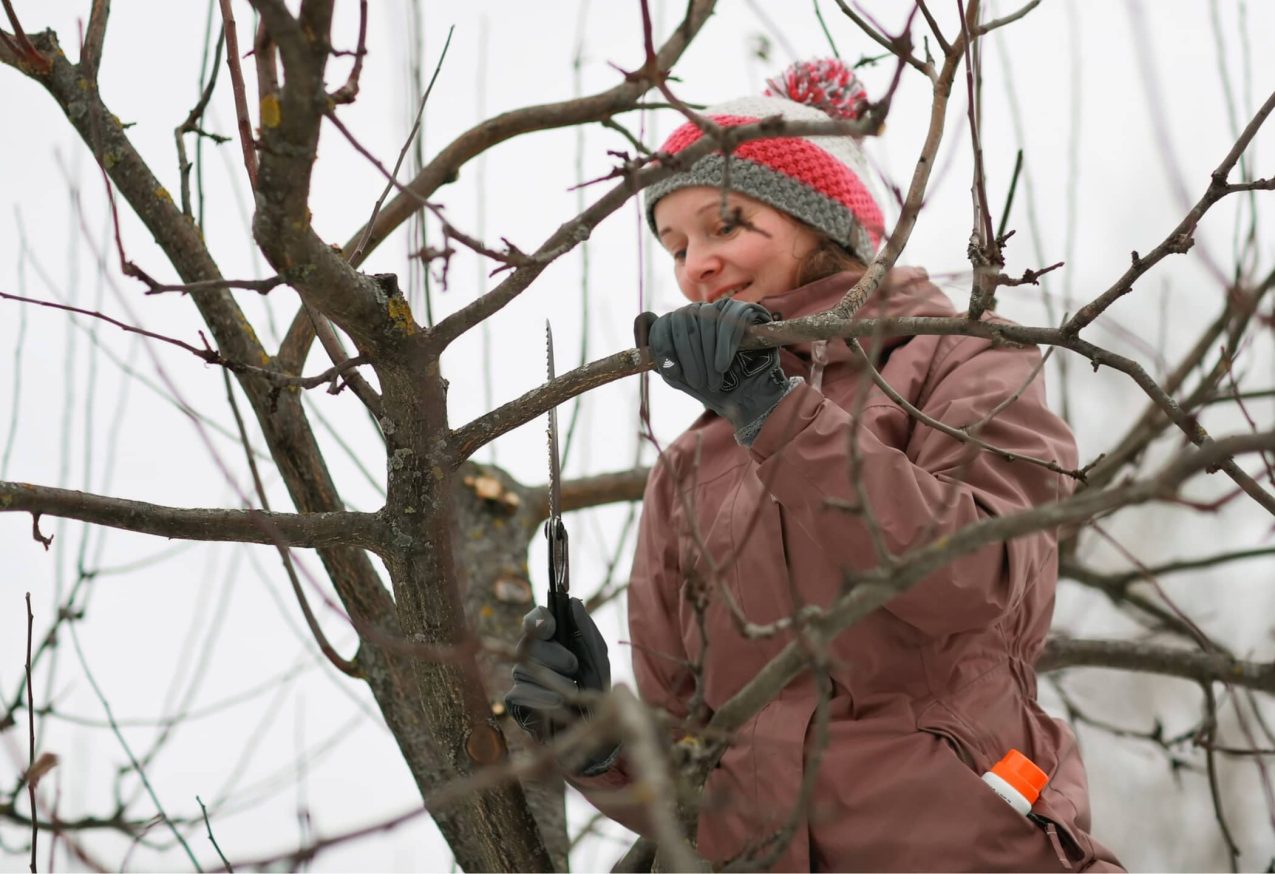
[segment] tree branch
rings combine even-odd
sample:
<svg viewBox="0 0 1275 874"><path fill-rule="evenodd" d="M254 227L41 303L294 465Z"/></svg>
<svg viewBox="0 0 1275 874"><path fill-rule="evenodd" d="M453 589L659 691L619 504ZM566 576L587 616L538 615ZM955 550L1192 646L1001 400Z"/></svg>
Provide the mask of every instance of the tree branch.
<svg viewBox="0 0 1275 874"><path fill-rule="evenodd" d="M280 0L253 0L266 35L277 46L285 74L280 88L262 94L260 177L253 226L254 239L275 270L289 275L291 284L313 307L334 321L353 338L362 352L398 342L416 331L405 302L393 301L371 278L361 274L317 235L312 226L308 201L321 124L329 103L322 79L329 55L331 6L306 4L300 13L306 22L304 28Z"/></svg>
<svg viewBox="0 0 1275 874"><path fill-rule="evenodd" d="M1137 252L1132 253L1132 264L1110 288L1081 308L1064 326L1063 330L1074 336L1110 307L1117 300L1130 292L1135 281L1170 254L1186 253L1193 245L1195 229L1206 212L1217 202L1232 192L1226 181L1231 170L1269 115L1275 108L1275 93L1273 91L1248 124L1224 159L1212 173L1210 183L1204 194L1168 236L1147 257L1139 256Z"/></svg>
<svg viewBox="0 0 1275 874"><path fill-rule="evenodd" d="M659 163L640 169L628 162L604 178L624 179L581 213L563 224L541 244L533 254L520 259L521 265L490 291L439 322L425 334L424 344L436 354L464 333L499 311L521 294L550 263L588 238L594 228L604 219L629 202L635 193L664 178L687 169L701 157L720 150L729 153L743 143L753 140L789 136L831 136L870 133L880 124L880 117L858 120L790 121L775 116L753 123L726 128L704 123L715 129L675 156L655 155Z"/></svg>
<svg viewBox="0 0 1275 874"><path fill-rule="evenodd" d="M1238 660L1226 654L1174 648L1116 640L1087 640L1053 637L1048 640L1037 665L1037 671L1044 673L1082 666L1097 667L1174 676L1204 684L1218 682L1275 694L1275 662L1265 663Z"/></svg>
<svg viewBox="0 0 1275 874"><path fill-rule="evenodd" d="M67 311L103 320L125 331L173 345L191 353L208 364L218 365L234 373L250 373L261 377L280 387L296 387L307 389L331 382L354 368L369 363L365 357L344 358L342 362L315 376L305 377L285 375L277 370L225 359L218 351L207 346L200 348L180 340L129 325L102 313L60 303L18 296L0 292L0 298Z"/></svg>
<svg viewBox="0 0 1275 874"><path fill-rule="evenodd" d="M335 546L355 547L374 551L382 549L378 514L345 511L301 514L269 513L253 510L185 509L26 483L0 481L0 512L31 512L163 537L189 540L252 543L272 545L278 542L291 546L317 548Z"/></svg>
<svg viewBox="0 0 1275 874"><path fill-rule="evenodd" d="M1021 461L1041 467L1055 473L1077 480L1084 480L1084 475L1082 471L1065 469L1052 460L1036 458L1018 453L1011 453L986 442L975 435L982 422L973 427L952 427L933 418L914 406L888 383L857 342L850 339L848 345L875 385L892 401L919 422L954 439L1000 456L1009 461ZM994 409L985 421L996 414Z"/></svg>
<svg viewBox="0 0 1275 874"><path fill-rule="evenodd" d="M110 0L92 0L88 25L86 31L80 61L80 67L86 79L91 82L96 82L102 55L106 30L110 9Z"/></svg>
<svg viewBox="0 0 1275 874"><path fill-rule="evenodd" d="M844 0L836 0L838 6L844 15L852 21L870 38L888 51L898 56L915 69L928 77L932 71L929 66L901 49L897 40L889 38L867 21ZM935 29L936 37L940 42L945 53L948 47L943 43L941 34Z"/></svg>
<svg viewBox="0 0 1275 874"><path fill-rule="evenodd" d="M363 250L365 258L398 227L418 209L420 201L426 200L467 162L496 145L523 134L598 121L631 108L655 83L647 81L627 81L611 89L588 97L521 108L493 117L466 131L441 150L407 186L414 193L411 197L401 194L389 202L377 217ZM680 57L712 13L716 0L689 0L685 17L658 52L659 67L668 71ZM343 250L348 257L368 230L360 228L349 239Z"/></svg>
<svg viewBox="0 0 1275 874"><path fill-rule="evenodd" d="M232 84L237 123L244 164L251 189L255 191L257 187L257 174L258 170L256 150L248 108L235 21L231 0L220 0L220 6L223 22L223 31L226 44L226 61Z"/></svg>
<svg viewBox="0 0 1275 874"><path fill-rule="evenodd" d="M345 104L352 103L357 97L359 90L359 81L366 53L366 41L368 10L367 0L359 0L359 27L353 67L346 83L329 96L334 104Z"/></svg>

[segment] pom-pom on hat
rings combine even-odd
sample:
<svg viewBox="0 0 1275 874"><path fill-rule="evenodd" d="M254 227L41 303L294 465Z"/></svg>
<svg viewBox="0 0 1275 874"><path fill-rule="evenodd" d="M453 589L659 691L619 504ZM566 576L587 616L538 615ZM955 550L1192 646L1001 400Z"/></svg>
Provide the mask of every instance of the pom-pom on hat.
<svg viewBox="0 0 1275 874"><path fill-rule="evenodd" d="M786 213L825 233L866 263L873 259L885 230L882 212L869 184L866 162L857 140L848 136L784 137L751 140L738 146L730 156L729 189L752 197ZM866 92L854 73L839 60L830 59L796 63L768 83L764 96L746 97L710 107L703 113L722 128L750 124L775 115L792 122L858 118L868 104ZM718 152L701 157L692 167L653 184L646 191L646 211L649 224L657 234L653 210L660 199L676 190L694 186L723 187L727 158ZM673 131L660 150L673 156L697 142L704 134L689 121Z"/></svg>

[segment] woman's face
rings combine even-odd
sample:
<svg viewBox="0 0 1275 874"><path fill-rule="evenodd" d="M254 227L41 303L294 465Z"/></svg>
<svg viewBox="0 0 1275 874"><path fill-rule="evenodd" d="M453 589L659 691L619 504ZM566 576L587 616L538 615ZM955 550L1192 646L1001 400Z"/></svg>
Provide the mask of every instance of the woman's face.
<svg viewBox="0 0 1275 874"><path fill-rule="evenodd" d="M653 211L661 244L673 257L676 280L685 298L697 302L712 302L724 296L750 302L795 288L801 262L818 244L818 233L784 213L743 194L729 193L723 211L721 189L710 187L691 187L677 190L661 199Z"/></svg>

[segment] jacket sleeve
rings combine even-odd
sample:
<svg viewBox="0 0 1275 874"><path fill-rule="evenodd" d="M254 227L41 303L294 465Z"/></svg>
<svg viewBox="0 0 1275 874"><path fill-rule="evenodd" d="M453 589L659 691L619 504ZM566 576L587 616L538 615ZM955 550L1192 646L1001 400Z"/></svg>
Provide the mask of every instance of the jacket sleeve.
<svg viewBox="0 0 1275 874"><path fill-rule="evenodd" d="M646 486L628 594L628 605L632 664L639 695L645 704L663 709L679 720L686 717L695 682L680 635L679 602L681 587L676 529L675 480L667 454L652 470ZM634 831L650 835L646 800L623 750L610 770L593 777L569 776L568 780L605 814Z"/></svg>
<svg viewBox="0 0 1275 874"><path fill-rule="evenodd" d="M920 423L873 386L857 427L861 481L888 550L897 555L953 533L988 516L1008 515L1068 495L1071 480L1036 465L978 449ZM804 384L789 394L773 412L750 449L760 477L783 508L789 523L801 526L839 568L863 571L877 564L866 522L843 508L859 503L850 475L852 414ZM957 428L975 424L1002 404L1006 405L977 433L986 443L1011 453L1056 461L1063 468L1074 468L1076 453L1071 431L1046 405L1042 377L1032 374L1041 357L1037 348L996 346L980 338L959 338L930 370L931 390L917 406L931 418ZM1018 600L1043 563L1054 558L1057 534L1047 530L962 555L891 600L885 609L929 636L940 636L991 625Z"/></svg>

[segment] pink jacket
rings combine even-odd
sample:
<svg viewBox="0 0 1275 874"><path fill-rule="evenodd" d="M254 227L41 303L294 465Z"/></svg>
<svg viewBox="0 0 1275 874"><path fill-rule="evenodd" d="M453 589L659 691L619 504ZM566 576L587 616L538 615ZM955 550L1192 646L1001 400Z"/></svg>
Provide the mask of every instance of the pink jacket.
<svg viewBox="0 0 1275 874"><path fill-rule="evenodd" d="M1056 536L1051 531L990 546L956 559L841 634L832 646L830 729L808 814L770 866L775 870L1119 870L1113 855L1091 838L1086 778L1073 733L1037 705L1035 663L1051 621L1057 575ZM736 444L730 423L707 412L669 447L648 481L629 595L632 660L642 699L683 718L695 690L691 663L703 659L704 702L711 711L732 697L792 638L746 639L724 600L728 594L752 623L764 624L793 615L795 604L829 605L842 589L844 572L875 566L873 545L863 519L840 508L856 500L849 472L848 437L860 389L869 391L857 421L863 485L889 551L900 554L990 515L1008 514L1068 495L1072 482L1042 468L985 452L970 456L967 446L914 420L861 375L845 343L830 341L818 390L809 343L782 350L784 371L807 379L780 402L749 449ZM979 434L994 446L1076 467L1071 431L1046 406L1043 379L1030 377L1041 357L1037 348L996 348L987 340L958 336L918 336L889 339L880 368L889 385L931 417L957 427L974 423L1026 386ZM815 683L808 673L795 680L741 729L707 784L697 837L700 854L717 863L748 853L768 859L766 840L784 826L798 795L805 763L814 748ZM955 316L951 303L919 269L895 269L859 316ZM978 777L1012 747L1021 750L1051 777L1029 821L996 796ZM840 274L761 302L787 320L827 310L858 276ZM640 805L625 804L622 790L631 780L623 756L610 772L575 782L608 813L638 831L646 828ZM703 637L688 597L699 589L707 598ZM697 540L720 562L733 557L711 581Z"/></svg>

